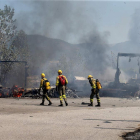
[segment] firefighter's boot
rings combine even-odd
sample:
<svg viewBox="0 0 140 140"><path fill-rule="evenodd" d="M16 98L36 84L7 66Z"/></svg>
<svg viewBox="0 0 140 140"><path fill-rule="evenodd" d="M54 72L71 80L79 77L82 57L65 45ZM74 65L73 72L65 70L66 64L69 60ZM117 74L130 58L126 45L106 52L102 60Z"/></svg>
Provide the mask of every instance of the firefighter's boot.
<svg viewBox="0 0 140 140"><path fill-rule="evenodd" d="M63 103L60 99L60 105L57 106L63 106Z"/></svg>
<svg viewBox="0 0 140 140"><path fill-rule="evenodd" d="M40 105L44 105L44 102L43 102L41 103L40 104Z"/></svg>
<svg viewBox="0 0 140 140"><path fill-rule="evenodd" d="M65 105L68 106L67 100L66 102L65 100Z"/></svg>
<svg viewBox="0 0 140 140"><path fill-rule="evenodd" d="M93 102L92 102L87 106L93 106Z"/></svg>
<svg viewBox="0 0 140 140"><path fill-rule="evenodd" d="M48 105L49 107L52 103L49 99L49 103Z"/></svg>
<svg viewBox="0 0 140 140"><path fill-rule="evenodd" d="M96 107L100 107L101 105L99 101L97 105L94 106Z"/></svg>

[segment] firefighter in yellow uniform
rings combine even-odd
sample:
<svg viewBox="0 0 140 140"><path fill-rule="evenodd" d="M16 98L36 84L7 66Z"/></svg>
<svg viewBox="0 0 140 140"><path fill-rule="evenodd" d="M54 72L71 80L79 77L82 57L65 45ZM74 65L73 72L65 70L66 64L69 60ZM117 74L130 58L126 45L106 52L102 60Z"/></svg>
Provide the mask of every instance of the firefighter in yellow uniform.
<svg viewBox="0 0 140 140"><path fill-rule="evenodd" d="M45 74L43 72L41 75L41 79L40 83L39 92L40 94L41 87L43 89L43 93L42 102L40 105L44 105L45 97L49 102L48 106L49 105L53 104L52 103L49 97L48 96L48 91L45 86L44 83L45 80L48 81L45 77Z"/></svg>
<svg viewBox="0 0 140 140"><path fill-rule="evenodd" d="M63 106L63 98L65 102L66 107L67 105L68 107L67 99L65 93L66 85L68 84L68 80L67 80L66 76L62 75L62 70L58 70L58 75L56 79L56 91L58 91L60 100L60 105L58 106Z"/></svg>
<svg viewBox="0 0 140 140"><path fill-rule="evenodd" d="M97 86L97 82L100 82L95 79L94 80L92 75L88 75L88 79L90 84L92 88L91 91L90 100L90 104L87 106L93 106L93 99L95 94L97 99L97 103L96 107L100 107L102 105L100 103L99 90Z"/></svg>

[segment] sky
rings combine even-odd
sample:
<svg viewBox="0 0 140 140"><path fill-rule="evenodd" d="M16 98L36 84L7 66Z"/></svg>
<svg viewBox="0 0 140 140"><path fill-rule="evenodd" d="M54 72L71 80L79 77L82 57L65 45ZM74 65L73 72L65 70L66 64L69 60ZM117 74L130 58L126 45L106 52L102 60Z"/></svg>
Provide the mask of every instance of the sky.
<svg viewBox="0 0 140 140"><path fill-rule="evenodd" d="M54 38L61 39L70 43L74 44L81 43L81 36L85 36L96 29L100 33L107 38L109 44L114 44L127 41L129 40L129 31L131 27L132 21L132 17L135 12L135 10L140 8L140 1L130 1L126 0L116 1L63 1L42 1L38 2L33 0L18 1L12 0L7 1L5 0L0 0L0 9L3 9L5 4L6 5L10 6L15 9L15 19L17 19L18 25L18 29L22 29L28 34L38 34L46 36L50 38ZM57 19L59 15L59 10L61 15L59 20ZM62 33L63 26L66 26ZM58 16L57 11L53 12L58 8ZM40 28L36 28L37 25ZM81 28L78 31L77 28ZM44 12L42 15L42 10ZM45 27L45 32L44 30Z"/></svg>

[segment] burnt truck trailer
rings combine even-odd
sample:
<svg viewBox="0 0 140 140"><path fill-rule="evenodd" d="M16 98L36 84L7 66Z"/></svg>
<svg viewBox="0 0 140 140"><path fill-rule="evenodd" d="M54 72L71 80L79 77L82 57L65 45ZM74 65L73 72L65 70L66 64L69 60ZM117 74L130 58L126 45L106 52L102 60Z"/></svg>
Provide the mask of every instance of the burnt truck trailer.
<svg viewBox="0 0 140 140"><path fill-rule="evenodd" d="M129 83L121 83L119 78L121 73L121 71L119 67L119 58L122 57L129 57L129 63L131 59L131 58L136 57L138 57L138 61L139 61L140 55L140 54L134 53L118 53L117 58L117 64L115 76L114 82L110 82L106 87L101 90L101 94L102 96L117 97L132 97L136 96L140 89L140 79L131 79L127 82ZM138 62L139 70L139 74L140 72L140 65L139 65L140 63Z"/></svg>
<svg viewBox="0 0 140 140"><path fill-rule="evenodd" d="M117 65L115 77L115 81L113 82L118 83L120 83L119 77L121 73L119 66L119 57L129 57L129 63L131 59L131 58L135 57L139 57L140 59L140 54L134 53L118 53L117 60ZM139 66L140 63L138 61L139 70L139 74L140 72L140 64ZM139 59L138 58L138 60L139 60Z"/></svg>

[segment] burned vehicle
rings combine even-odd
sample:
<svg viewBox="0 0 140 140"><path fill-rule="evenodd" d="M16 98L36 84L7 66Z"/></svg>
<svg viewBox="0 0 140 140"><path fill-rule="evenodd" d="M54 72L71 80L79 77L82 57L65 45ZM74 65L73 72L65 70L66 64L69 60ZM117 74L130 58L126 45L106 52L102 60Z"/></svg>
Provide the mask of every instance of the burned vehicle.
<svg viewBox="0 0 140 140"><path fill-rule="evenodd" d="M138 57L138 61L139 71L140 74L140 64L139 62L140 54L130 53L118 53L117 60L117 66L116 71L115 78L114 82L110 82L107 86L102 89L101 90L101 94L99 95L103 96L116 97L131 97L140 96L139 94L140 88L140 79L134 78L136 79L128 79L130 80L126 83L121 83L119 79L121 72L120 68L119 67L119 57L129 57L129 63L131 59L131 58L136 57Z"/></svg>

